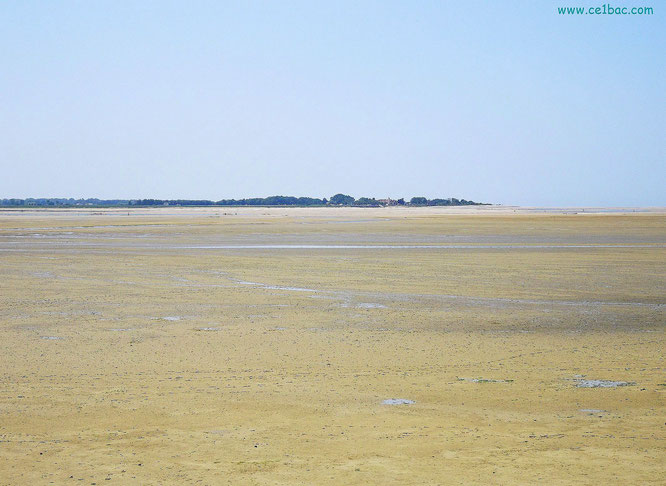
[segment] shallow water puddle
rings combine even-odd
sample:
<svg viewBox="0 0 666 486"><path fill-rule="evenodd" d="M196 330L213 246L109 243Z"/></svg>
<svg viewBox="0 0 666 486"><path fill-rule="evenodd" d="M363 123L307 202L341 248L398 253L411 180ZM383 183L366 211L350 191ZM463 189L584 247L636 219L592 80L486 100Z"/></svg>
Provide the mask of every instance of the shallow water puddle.
<svg viewBox="0 0 666 486"><path fill-rule="evenodd" d="M495 379L473 378L460 378L459 376L458 381L464 381L476 383L510 383L514 381L510 379Z"/></svg>
<svg viewBox="0 0 666 486"><path fill-rule="evenodd" d="M637 384L634 382L617 381L607 380L599 380L579 379L574 380L577 382L576 387L581 388L612 388L628 386L633 386Z"/></svg>
<svg viewBox="0 0 666 486"><path fill-rule="evenodd" d="M237 281L237 284L251 286L263 289L272 290L296 291L301 292L318 292L314 289L295 287L287 286L269 285L256 282L242 281Z"/></svg>
<svg viewBox="0 0 666 486"><path fill-rule="evenodd" d="M416 402L415 401L407 399L399 398L390 398L392 399L387 399L382 401L383 406L384 405L408 405L413 404Z"/></svg>
<svg viewBox="0 0 666 486"><path fill-rule="evenodd" d="M47 278L45 279L51 278L55 278L55 275L50 272L45 271L41 272L31 272L30 275L37 278Z"/></svg>

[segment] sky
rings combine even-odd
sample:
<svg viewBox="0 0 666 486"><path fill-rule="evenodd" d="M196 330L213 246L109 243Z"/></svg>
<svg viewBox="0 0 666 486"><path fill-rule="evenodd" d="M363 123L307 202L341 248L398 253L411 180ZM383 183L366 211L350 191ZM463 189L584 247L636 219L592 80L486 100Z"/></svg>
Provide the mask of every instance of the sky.
<svg viewBox="0 0 666 486"><path fill-rule="evenodd" d="M57 197L222 199L279 195L327 197L340 192L357 197L454 197L510 205L549 206L666 206L666 4L655 0L615 0L617 6L653 6L654 15L558 15L557 6L602 6L603 0L521 1L322 1L48 1L0 1L0 198Z"/></svg>

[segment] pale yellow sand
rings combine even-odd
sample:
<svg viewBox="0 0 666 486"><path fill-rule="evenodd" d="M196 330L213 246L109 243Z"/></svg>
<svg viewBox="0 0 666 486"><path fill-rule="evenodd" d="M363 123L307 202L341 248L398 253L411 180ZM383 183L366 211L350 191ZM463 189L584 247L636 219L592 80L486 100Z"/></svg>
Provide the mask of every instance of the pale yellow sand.
<svg viewBox="0 0 666 486"><path fill-rule="evenodd" d="M241 208L0 212L0 484L396 484L662 484L666 474L665 431L666 216L659 210L637 213L558 214L511 208L323 209ZM587 379L636 383L617 388L578 388ZM332 245L411 246L407 248L323 248ZM389 398L413 399L413 405L382 405ZM309 248L241 248L255 245L305 245ZM412 248L423 244L447 248Z"/></svg>

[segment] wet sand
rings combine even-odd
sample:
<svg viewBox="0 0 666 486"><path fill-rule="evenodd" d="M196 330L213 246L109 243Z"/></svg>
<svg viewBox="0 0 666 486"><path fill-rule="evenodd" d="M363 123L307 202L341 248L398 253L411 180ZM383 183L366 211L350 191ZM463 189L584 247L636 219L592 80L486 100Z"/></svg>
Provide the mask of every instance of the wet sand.
<svg viewBox="0 0 666 486"><path fill-rule="evenodd" d="M470 208L321 209L242 208L34 211L0 211L0 484L527 484L661 484L666 471L666 376L664 362L666 311L666 213L661 210Z"/></svg>

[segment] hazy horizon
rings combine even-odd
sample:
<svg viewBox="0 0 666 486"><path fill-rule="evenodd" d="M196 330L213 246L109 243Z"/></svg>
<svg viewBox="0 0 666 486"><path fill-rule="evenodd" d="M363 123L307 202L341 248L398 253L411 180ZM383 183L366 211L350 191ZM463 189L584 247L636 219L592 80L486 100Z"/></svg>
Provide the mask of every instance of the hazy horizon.
<svg viewBox="0 0 666 486"><path fill-rule="evenodd" d="M167 201L181 200L185 201L196 200L217 202L226 199L234 199L238 200L260 198L265 198L273 196L288 197L309 197L328 200L333 194L328 196L318 195L313 196L298 194L294 195L288 194L270 194L255 196L243 196L236 198L216 198L210 199L189 197L169 198L140 197L132 198L123 198L117 197L101 198L93 196L87 197L53 196L30 196L18 198L10 198L0 197L0 199L72 199L77 200L81 199L118 200L138 201L145 199L153 199ZM555 205L505 204L500 202L467 200L479 205L528 208L561 209L587 209L602 208L635 209L666 208L666 205ZM200 207L229 208L237 209L244 208L270 207L277 208L316 208L325 206L275 205L252 205L206 206L186 205L182 208ZM412 206L421 209L432 207L437 208L453 208L457 209L468 206L462 205L440 206L442 205L426 206ZM365 209L378 209L374 206L343 205L344 208ZM412 197L423 197L419 195L411 195L407 197L403 196L391 197L392 200L403 199L407 204ZM378 200L387 198L382 196L363 195L357 196L353 194L348 194L357 199L361 197L374 198ZM427 199L447 199L451 197L461 200L467 198L454 196L434 196ZM2 209L12 209L14 206L2 206ZM154 206L136 206L142 209L146 209ZM49 208L48 206L36 206L40 209ZM131 208L131 206L118 206L122 208ZM153 207L160 208L164 206L157 205ZM23 205L15 208L25 208ZM107 206L111 209L116 206ZM57 205L54 209L60 209ZM401 206L389 206L393 207L403 207Z"/></svg>
<svg viewBox="0 0 666 486"><path fill-rule="evenodd" d="M557 7L586 2L332 2L107 2L17 2L0 4L2 74L0 78L0 198L46 197L118 199L235 199L276 195L326 197L339 193L377 198L452 197L497 204L533 206L666 206L665 28L663 8L655 4L653 16L558 16Z"/></svg>

